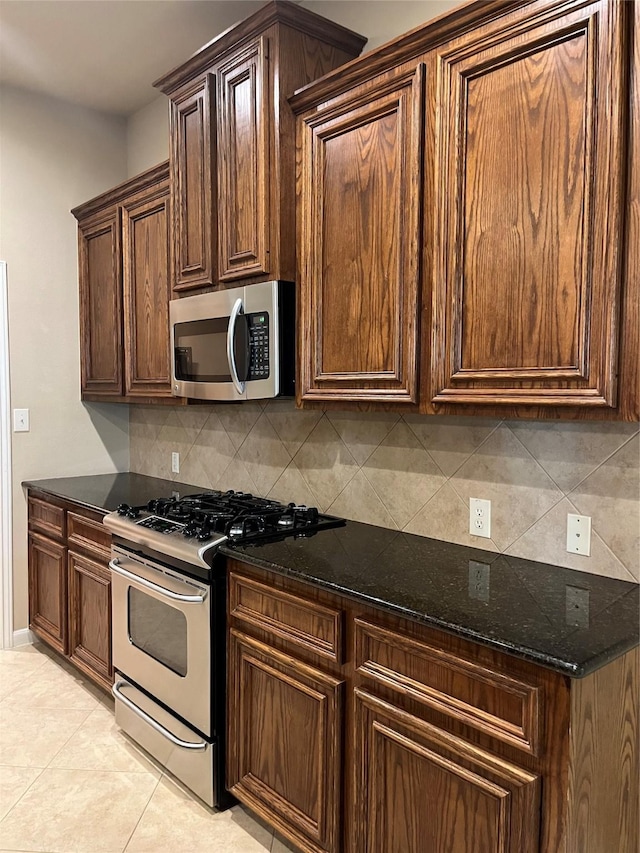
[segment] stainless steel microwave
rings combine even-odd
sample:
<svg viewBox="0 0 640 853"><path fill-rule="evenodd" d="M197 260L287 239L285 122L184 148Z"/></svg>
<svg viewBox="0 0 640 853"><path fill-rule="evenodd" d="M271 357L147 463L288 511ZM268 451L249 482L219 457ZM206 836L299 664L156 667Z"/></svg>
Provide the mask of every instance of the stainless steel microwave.
<svg viewBox="0 0 640 853"><path fill-rule="evenodd" d="M295 313L294 284L290 282L272 281L182 298L170 301L170 341L172 357L172 392L174 396L213 401L243 401L293 395L295 370Z"/></svg>

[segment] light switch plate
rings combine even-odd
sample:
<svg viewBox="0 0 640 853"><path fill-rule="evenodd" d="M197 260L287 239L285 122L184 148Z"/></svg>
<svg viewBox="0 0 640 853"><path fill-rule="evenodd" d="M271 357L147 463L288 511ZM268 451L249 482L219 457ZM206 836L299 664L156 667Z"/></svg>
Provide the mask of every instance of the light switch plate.
<svg viewBox="0 0 640 853"><path fill-rule="evenodd" d="M26 432L30 431L29 409L13 409L13 432Z"/></svg>

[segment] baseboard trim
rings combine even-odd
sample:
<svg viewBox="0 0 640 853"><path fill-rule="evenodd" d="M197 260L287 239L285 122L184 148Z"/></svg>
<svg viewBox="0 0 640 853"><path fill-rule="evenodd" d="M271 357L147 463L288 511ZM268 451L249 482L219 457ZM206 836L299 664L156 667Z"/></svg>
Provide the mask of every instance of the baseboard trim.
<svg viewBox="0 0 640 853"><path fill-rule="evenodd" d="M13 647L15 647L32 644L36 641L35 635L27 628L23 629L13 631Z"/></svg>

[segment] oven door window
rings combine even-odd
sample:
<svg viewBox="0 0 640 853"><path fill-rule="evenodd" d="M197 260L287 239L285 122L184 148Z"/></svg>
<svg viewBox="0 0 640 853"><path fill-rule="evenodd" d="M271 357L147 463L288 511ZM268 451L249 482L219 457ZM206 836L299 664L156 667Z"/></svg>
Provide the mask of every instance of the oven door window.
<svg viewBox="0 0 640 853"><path fill-rule="evenodd" d="M128 593L129 640L138 648L182 677L187 675L187 620L184 613L169 605L156 599L137 589L129 586Z"/></svg>

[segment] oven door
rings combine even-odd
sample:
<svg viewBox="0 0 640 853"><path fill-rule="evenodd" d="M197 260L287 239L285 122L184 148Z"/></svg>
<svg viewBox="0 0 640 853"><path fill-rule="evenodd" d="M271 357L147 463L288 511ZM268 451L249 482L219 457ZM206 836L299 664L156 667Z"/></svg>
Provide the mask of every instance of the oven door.
<svg viewBox="0 0 640 853"><path fill-rule="evenodd" d="M152 561L114 547L110 564L112 579L112 637L114 667L205 735L211 737L211 641L210 630L211 596L209 586L183 576Z"/></svg>

